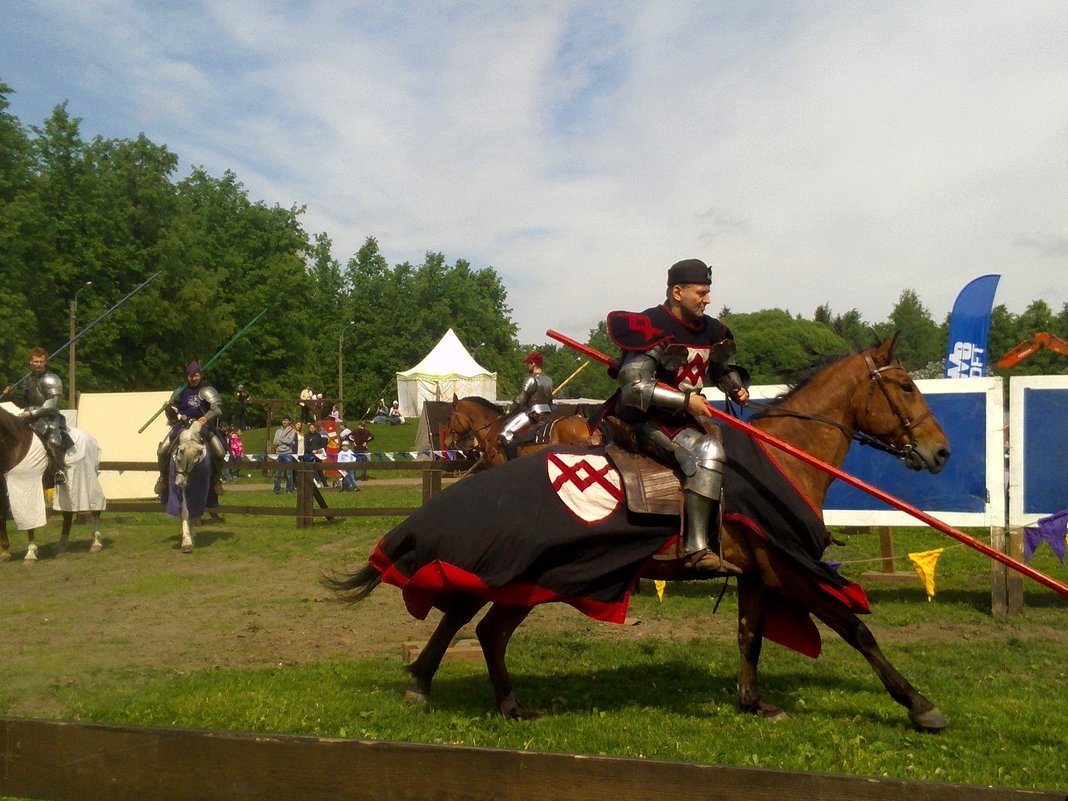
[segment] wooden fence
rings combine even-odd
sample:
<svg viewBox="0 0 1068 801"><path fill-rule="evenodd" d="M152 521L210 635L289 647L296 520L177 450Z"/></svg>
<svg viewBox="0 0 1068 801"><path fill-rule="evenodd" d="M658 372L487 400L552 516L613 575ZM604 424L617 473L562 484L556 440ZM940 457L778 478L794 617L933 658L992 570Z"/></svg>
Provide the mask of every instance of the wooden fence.
<svg viewBox="0 0 1068 801"><path fill-rule="evenodd" d="M52 801L80 801L105 798L111 801L250 801L298 798L302 801L403 801L433 799L440 801L647 801L661 798L676 801L780 801L784 798L833 801L1066 801L1066 792L1026 790L659 761L493 749L210 730L164 729L0 717L0 794Z"/></svg>
<svg viewBox="0 0 1068 801"><path fill-rule="evenodd" d="M310 527L317 516L331 520L344 517L407 516L417 507L371 507L331 509L314 481L316 473L337 469L334 463L297 461L284 463L271 461L272 468L290 470L297 474L295 508L245 505L226 503L210 511L222 514L258 515L295 517L297 528ZM462 472L473 464L469 461L410 461L394 462L351 462L355 470L373 472L417 472L421 475L422 503L441 490L445 472ZM108 512L158 512L162 508L156 500L138 501L108 501ZM159 469L156 462L102 461L100 467L101 471L121 471L132 470L155 471Z"/></svg>

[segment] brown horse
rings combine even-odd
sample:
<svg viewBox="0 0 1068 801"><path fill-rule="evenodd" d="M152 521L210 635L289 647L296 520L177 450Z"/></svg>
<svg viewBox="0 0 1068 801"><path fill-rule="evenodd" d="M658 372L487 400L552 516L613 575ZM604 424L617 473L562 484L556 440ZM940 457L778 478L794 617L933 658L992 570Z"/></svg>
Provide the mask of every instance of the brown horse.
<svg viewBox="0 0 1068 801"><path fill-rule="evenodd" d="M10 503L5 478L11 471L25 462L35 448L43 448L33 431L17 417L0 406L0 561L11 561L10 543L7 527L7 518L10 511ZM68 550L69 538L76 512L63 509L62 514L63 522L57 551L62 554ZM89 552L96 553L103 548L99 525L100 511L93 508L92 513L94 533ZM28 544L25 561L33 563L38 559L38 547L35 540L35 529L30 527L27 531ZM71 481L80 480L74 474L80 467L71 466L69 471ZM44 469L44 461L40 459L40 470L36 480L42 480ZM88 466L93 472L93 480L95 480L95 466ZM90 436L82 432L81 436ZM37 468L31 468L31 474Z"/></svg>
<svg viewBox="0 0 1068 801"><path fill-rule="evenodd" d="M497 405L486 399L476 396L459 399L455 394L450 410L446 440L446 448L456 449L463 440L470 438L474 440L474 449L480 453L482 463L487 466L497 466L507 461L507 456L499 441L499 436L506 417ZM523 455L553 445L599 445L603 441L600 432L590 430L586 419L578 415L553 418L549 423L544 442L519 445L518 454Z"/></svg>
<svg viewBox="0 0 1068 801"><path fill-rule="evenodd" d="M628 561L620 552L633 553L641 517L623 510L595 524L579 520L579 533L562 547L554 531L567 525L568 515L553 511L563 496L538 490L535 480L555 456L548 450L541 456L517 460L443 492L384 538L366 566L353 573L328 576L323 582L344 600L359 601L384 580L402 587L409 610L421 617L431 603L445 613L425 648L408 668L415 681L406 694L413 703L427 700L438 665L454 637L489 601L493 604L476 627L500 713L516 719L538 716L518 703L504 659L510 638L536 603L560 599L599 619L622 620L597 613L609 582L620 581L623 607L637 577L709 578L708 574L663 570L642 551ZM950 721L893 667L855 611L867 608L827 590L827 565L810 565L777 544L787 538L762 536L730 514L720 534L725 558L743 569L738 579L738 639L740 654L737 701L742 710L774 720L786 714L760 697L757 678L758 659L765 636L790 645L782 636L809 627L818 639L810 614L824 623L865 657L892 698L905 707L914 726L927 732L944 728ZM854 436L861 434L901 457L908 468L939 473L950 454L944 433L906 371L892 356L893 339L835 362L779 399L753 423L763 430L835 466L840 465ZM486 543L500 542L495 579L449 565L447 549L466 547L458 536L435 542L433 529L452 519L476 540L480 560L487 557ZM767 446L770 456L815 511L821 509L831 476ZM407 553L426 549L429 542L438 550L423 555L448 582L436 583L429 570L405 576ZM678 518L644 516L650 531L660 527L661 548L677 536ZM595 600L585 605L571 585L559 584L581 568L591 572L579 589ZM528 518L538 519L544 545L516 530ZM574 475L588 485L605 478L584 463ZM538 548L516 576L500 570ZM819 551L827 545L819 518ZM503 501L493 495L520 486ZM780 614L794 615L783 629ZM606 541L593 551L598 535ZM584 459L573 452L561 458Z"/></svg>

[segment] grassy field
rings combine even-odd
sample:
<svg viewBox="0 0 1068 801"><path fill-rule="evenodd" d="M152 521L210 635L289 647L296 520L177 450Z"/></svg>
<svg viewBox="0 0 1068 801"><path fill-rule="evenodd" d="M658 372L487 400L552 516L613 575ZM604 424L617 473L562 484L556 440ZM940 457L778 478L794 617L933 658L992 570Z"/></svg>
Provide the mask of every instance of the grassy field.
<svg viewBox="0 0 1068 801"><path fill-rule="evenodd" d="M88 555L85 528L75 530L73 552L58 558L47 544L42 562L32 567L14 563L0 566L7 631L0 649L8 673L0 697L4 714L147 725L219 728L631 756L873 776L1053 789L1068 787L1068 618L1064 601L1029 581L1023 618L993 619L989 611L989 565L982 556L930 530L895 530L897 553L947 547L937 569L937 596L929 603L920 584L867 585L874 612L868 621L890 659L953 720L951 728L937 736L916 734L860 656L825 631L824 656L814 661L769 644L761 661L764 697L788 711L790 720L774 724L738 713L734 704L736 604L729 586L716 616L710 614L720 583L669 584L662 602L646 581L632 603L630 626L597 624L562 606L540 607L512 642L511 667L521 701L548 714L539 722L512 722L497 717L482 664L445 663L430 707L414 711L402 701L401 643L424 638L437 620L414 621L405 614L397 590L385 586L356 608L332 604L316 583L320 569L361 562L394 520L354 520L297 531L290 519L237 517L203 528L195 554L179 555L175 522L159 514L105 519L105 552ZM326 493L331 505L405 506L418 504L418 491L370 480L359 494ZM847 546L828 553L851 577L878 566L878 542L874 536L846 536ZM1068 571L1044 548L1032 565L1066 582ZM293 502L256 491L243 493L242 503Z"/></svg>

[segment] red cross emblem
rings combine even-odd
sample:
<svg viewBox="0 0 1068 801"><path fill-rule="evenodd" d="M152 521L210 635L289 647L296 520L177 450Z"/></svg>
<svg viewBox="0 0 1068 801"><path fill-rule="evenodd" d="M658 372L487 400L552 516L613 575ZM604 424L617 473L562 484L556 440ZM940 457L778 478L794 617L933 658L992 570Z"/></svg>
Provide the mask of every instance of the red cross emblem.
<svg viewBox="0 0 1068 801"><path fill-rule="evenodd" d="M641 335L646 343L648 343L659 337L664 331L653 326L650 318L646 315L635 313L627 313L625 316L627 327L631 330Z"/></svg>
<svg viewBox="0 0 1068 801"><path fill-rule="evenodd" d="M604 456L587 454L550 453L546 462L549 481L557 496L574 515L587 524L597 523L611 515L620 505L623 498L622 482L619 475Z"/></svg>

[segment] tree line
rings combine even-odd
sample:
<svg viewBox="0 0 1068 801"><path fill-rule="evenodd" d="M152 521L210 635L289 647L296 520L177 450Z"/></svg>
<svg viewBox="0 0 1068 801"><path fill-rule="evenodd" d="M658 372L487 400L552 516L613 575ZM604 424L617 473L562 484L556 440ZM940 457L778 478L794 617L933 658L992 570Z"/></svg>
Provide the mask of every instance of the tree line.
<svg viewBox="0 0 1068 801"><path fill-rule="evenodd" d="M227 395L241 382L257 397L294 397L306 383L329 398L337 395L340 363L345 403L359 416L380 397L395 395L394 374L417 363L451 326L483 366L498 373L499 397L510 397L524 374L522 358L535 345L519 342L505 286L493 268L475 269L462 258L449 263L441 252L428 252L421 264L388 264L372 235L344 262L335 257L329 234L305 230L302 207L255 202L232 171L214 177L195 165L179 179L179 156L141 134L131 139L83 138L80 121L62 103L38 126L26 126L9 111L12 88L0 82L0 367L8 384L27 373L26 350L38 345L53 353L68 340L74 298L79 330L156 272L160 275L77 343L78 390L102 392L172 389L181 383L186 362L207 359L262 311L267 313L213 365L207 378ZM738 361L750 369L755 383L792 383L818 364L900 330L898 353L914 375L940 375L949 318L937 323L913 290L906 288L886 321L869 325L854 308L838 315L824 304L808 319L775 309L747 313L719 312L739 340ZM1046 330L1068 339L1068 303L1055 313L1044 300L1035 300L1021 316L996 306L990 333L990 363L1029 334ZM615 387L603 367L591 364L564 388L565 397L606 397ZM538 345L549 373L561 384L584 360L562 345ZM1015 369L1017 373L1059 373L1067 368L1062 355L1041 352ZM588 333L587 343L616 356L603 323ZM55 358L52 367L66 379L66 356Z"/></svg>

